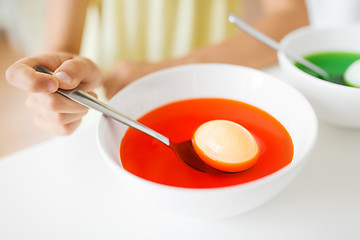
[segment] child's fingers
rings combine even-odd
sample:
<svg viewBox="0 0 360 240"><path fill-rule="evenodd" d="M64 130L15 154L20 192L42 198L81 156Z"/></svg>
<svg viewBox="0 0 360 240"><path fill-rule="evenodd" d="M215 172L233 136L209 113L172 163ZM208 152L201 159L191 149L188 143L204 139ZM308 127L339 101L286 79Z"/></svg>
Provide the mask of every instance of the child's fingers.
<svg viewBox="0 0 360 240"><path fill-rule="evenodd" d="M94 88L101 84L101 75L96 65L88 59L70 54L62 53L57 53L55 54L42 54L34 57L21 59L7 69L6 76L9 83L19 88L30 92L43 93L55 92L59 87L65 89L72 89L76 87L80 84L80 87L85 90L95 89ZM35 66L43 66L55 72L55 76L51 76L47 74L36 72L34 69Z"/></svg>
<svg viewBox="0 0 360 240"><path fill-rule="evenodd" d="M52 92L56 91L59 85L59 81L55 77L45 74L36 72L33 67L40 65L49 68L50 70L54 70L60 66L63 62L73 57L73 55L64 53L65 54L59 53L61 54L43 54L28 58L24 58L18 61L8 68L6 72L6 78L9 83L17 87L26 91L33 92Z"/></svg>
<svg viewBox="0 0 360 240"><path fill-rule="evenodd" d="M54 75L59 81L59 88L64 89L72 89L79 86L82 90L90 90L100 85L101 81L101 76L100 72L97 67L93 62L86 58L76 56L73 58L65 61L58 67L54 73Z"/></svg>
<svg viewBox="0 0 360 240"><path fill-rule="evenodd" d="M40 113L34 116L39 119L40 117L43 121L47 121L49 126L59 129L73 122L76 122L82 119L86 113L61 113L49 112L45 111Z"/></svg>
<svg viewBox="0 0 360 240"><path fill-rule="evenodd" d="M26 102L28 109L33 112L34 116L34 122L41 128L47 131L60 135L67 135L73 132L76 128L85 114L88 112L88 108L76 103L56 93L52 94L44 94L34 93L30 94ZM44 103L49 95L58 95L59 99L58 103L54 104ZM65 105L70 104L71 109L64 109L61 99L65 99ZM71 102L66 102L68 100Z"/></svg>
<svg viewBox="0 0 360 240"><path fill-rule="evenodd" d="M45 109L48 111L50 111L58 113L72 113L87 112L88 108L80 104L61 95L56 93L51 94L33 93L31 95L30 93L26 102L27 106L32 112L36 113L38 109Z"/></svg>
<svg viewBox="0 0 360 240"><path fill-rule="evenodd" d="M19 62L9 67L6 73L6 78L8 82L14 86L26 91L33 92L40 92L47 93L56 91L58 89L59 83L57 79L49 75L44 74L36 72L35 70L25 63Z"/></svg>
<svg viewBox="0 0 360 240"><path fill-rule="evenodd" d="M73 132L80 123L82 118L87 113L88 108L54 92L59 88L71 89L79 86L82 90L90 90L101 84L101 75L96 65L88 59L70 54L62 53L53 53L51 54L44 54L29 58L25 58L20 60L9 67L6 73L7 81L11 84L30 93L26 103L28 107L35 115L35 121L39 127L56 134L67 135ZM34 66L43 66L54 72L53 76L35 71ZM90 94L96 97L96 93L90 92Z"/></svg>
<svg viewBox="0 0 360 240"><path fill-rule="evenodd" d="M76 129L80 124L81 123L81 119L76 121L73 121L69 123L64 125L58 124L53 124L55 123L46 118L42 118L41 116L35 116L34 121L37 126L42 129L55 134L58 135L68 135L75 131Z"/></svg>
<svg viewBox="0 0 360 240"><path fill-rule="evenodd" d="M80 123L81 119L85 116L88 111L88 108L67 98L56 93L49 94L37 93L32 93L28 96L26 104L29 110L33 112L34 116L34 120L37 125L43 129L51 132L57 134L63 135L67 135L73 132ZM90 95L97 97L95 93L89 92Z"/></svg>

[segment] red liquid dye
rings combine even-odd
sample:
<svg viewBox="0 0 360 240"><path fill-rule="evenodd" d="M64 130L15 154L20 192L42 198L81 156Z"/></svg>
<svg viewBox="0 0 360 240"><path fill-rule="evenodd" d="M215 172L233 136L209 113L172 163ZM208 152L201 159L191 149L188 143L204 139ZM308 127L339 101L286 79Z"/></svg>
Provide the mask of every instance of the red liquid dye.
<svg viewBox="0 0 360 240"><path fill-rule="evenodd" d="M233 121L243 126L251 132L257 140L260 150L260 155L256 164L251 168L243 172L226 174L208 174L193 169L178 159L171 149L160 142L134 129L129 129L122 140L120 148L120 156L124 169L137 176L154 182L166 185L189 188L209 188L229 186L249 182L263 177L277 171L291 162L293 155L293 145L290 136L284 127L274 118L264 111L248 104L233 100L214 98L204 98L202 99L193 99L175 102L157 108L143 116L138 121L176 142L185 141L191 139L196 129L203 123L211 120L222 119Z"/></svg>

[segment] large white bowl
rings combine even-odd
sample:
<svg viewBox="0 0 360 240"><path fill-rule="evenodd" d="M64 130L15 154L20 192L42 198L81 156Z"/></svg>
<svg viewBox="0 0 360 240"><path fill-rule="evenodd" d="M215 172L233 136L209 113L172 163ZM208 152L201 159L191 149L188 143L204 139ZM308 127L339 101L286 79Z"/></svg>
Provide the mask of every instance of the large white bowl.
<svg viewBox="0 0 360 240"><path fill-rule="evenodd" d="M295 66L293 61L291 60L281 52L278 53L279 63L285 80L303 93L313 106L318 116L322 119L334 125L343 127L356 128L360 128L360 89L336 84L325 81L312 76L302 71ZM360 53L360 25L355 26L322 28L303 27L290 33L282 39L280 44L284 50L303 56L309 54L330 51L340 51Z"/></svg>
<svg viewBox="0 0 360 240"><path fill-rule="evenodd" d="M310 104L299 92L285 83L257 70L239 66L220 64L199 64L176 67L164 70L144 77L122 90L110 101L110 105L131 118L136 119L153 109L173 101L192 98L212 97L232 99L249 103L266 111L280 121L290 134L294 145L294 157L290 164L272 174L248 183L227 187L204 189L193 189L167 186L145 180L130 173L122 168L119 153L120 144L127 127L109 118L101 117L98 128L98 143L103 157L121 180L124 196L129 196L152 208L159 208L189 216L216 218L222 218L240 214L264 203L281 191L296 175L309 157L317 137L317 121L316 116Z"/></svg>

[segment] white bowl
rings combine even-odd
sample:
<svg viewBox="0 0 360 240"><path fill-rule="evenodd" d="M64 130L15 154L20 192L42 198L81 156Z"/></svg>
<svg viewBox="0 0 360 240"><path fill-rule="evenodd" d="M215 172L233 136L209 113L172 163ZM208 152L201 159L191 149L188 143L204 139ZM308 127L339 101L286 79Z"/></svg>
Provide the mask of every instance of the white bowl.
<svg viewBox="0 0 360 240"><path fill-rule="evenodd" d="M123 125L105 117L101 118L98 128L98 139L99 147L103 157L121 180L123 189L135 199L151 207L179 213L183 215L210 218L221 218L236 215L257 207L272 198L284 188L296 175L309 157L317 137L317 121L316 116L310 104L299 92L285 83L257 70L245 67L221 64L198 64L177 67L164 70L144 77L122 90L110 101L110 105L131 118L136 119L155 108L174 101L192 98L211 97L232 99L249 103L266 111L282 123L289 133L293 141L294 147L294 155L291 163L274 173L254 181L233 186L207 189L193 189L168 186L148 181L132 174L123 169L120 161L119 146L127 128Z"/></svg>
<svg viewBox="0 0 360 240"><path fill-rule="evenodd" d="M279 63L285 80L299 90L310 102L313 106L318 116L322 119L334 125L343 127L356 128L360 128L360 89L332 83L319 79L303 72L295 66L293 61L287 57L282 53L278 52ZM301 28L290 33L281 40L281 46L284 50L292 52L301 56L309 54L330 51L338 51L360 53L360 26L348 26L346 27L319 28L305 27Z"/></svg>

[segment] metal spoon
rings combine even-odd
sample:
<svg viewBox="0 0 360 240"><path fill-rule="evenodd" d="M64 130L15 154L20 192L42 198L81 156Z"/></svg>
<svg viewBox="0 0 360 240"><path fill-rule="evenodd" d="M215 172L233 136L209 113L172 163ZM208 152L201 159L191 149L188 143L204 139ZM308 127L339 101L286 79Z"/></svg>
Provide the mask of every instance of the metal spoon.
<svg viewBox="0 0 360 240"><path fill-rule="evenodd" d="M193 148L191 140L179 143L173 142L166 137L144 125L122 114L103 102L83 91L78 89L68 90L64 90L58 89L56 92L61 95L81 104L87 107L98 111L102 113L106 116L111 118L148 135L152 137L166 145L166 146L171 148L178 158L191 167L200 171L208 173L225 173L212 167L207 164L198 157ZM53 76L53 72L46 68L42 66L36 66L34 69L38 72L49 74Z"/></svg>
<svg viewBox="0 0 360 240"><path fill-rule="evenodd" d="M280 44L268 36L249 25L241 19L236 15L232 13L231 13L228 18L230 22L248 34L260 41L272 48L278 51L282 52L290 58L299 63L303 65L316 73L321 76L325 79L330 79L329 74L319 67L305 59L297 55L290 52L286 51L282 48L281 48Z"/></svg>

